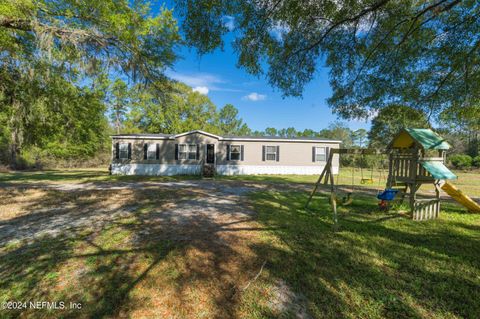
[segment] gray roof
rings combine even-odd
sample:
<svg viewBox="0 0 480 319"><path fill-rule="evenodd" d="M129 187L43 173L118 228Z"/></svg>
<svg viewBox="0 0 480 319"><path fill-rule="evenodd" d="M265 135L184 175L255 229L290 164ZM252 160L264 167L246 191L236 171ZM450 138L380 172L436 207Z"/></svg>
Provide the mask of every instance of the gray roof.
<svg viewBox="0 0 480 319"><path fill-rule="evenodd" d="M115 137L171 137L175 135L173 134L163 134L159 133L159 134L140 133L138 134L115 134L110 136Z"/></svg>
<svg viewBox="0 0 480 319"><path fill-rule="evenodd" d="M281 139L296 140L309 140L328 141L337 142L337 140L319 137L305 137L301 136L293 137L270 136L245 136L227 135L222 136L227 139L229 138L240 139L256 139L260 140L269 139L278 139L283 140Z"/></svg>
<svg viewBox="0 0 480 319"><path fill-rule="evenodd" d="M318 137L291 137L269 136L248 136L226 135L222 136L213 134L199 130L195 130L193 131L176 134L124 134L120 134L112 135L112 138L135 138L139 139L142 138L175 139L176 137L185 135L193 133L197 133L204 134L216 137L221 140L254 140L263 141L267 140L290 141L313 141L339 143L343 141L337 140L329 139Z"/></svg>

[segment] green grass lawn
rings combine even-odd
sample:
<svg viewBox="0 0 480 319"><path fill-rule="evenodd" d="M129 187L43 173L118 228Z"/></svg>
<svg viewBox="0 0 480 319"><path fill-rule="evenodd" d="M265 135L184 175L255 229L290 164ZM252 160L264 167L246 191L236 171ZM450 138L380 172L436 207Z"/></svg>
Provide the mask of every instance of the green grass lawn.
<svg viewBox="0 0 480 319"><path fill-rule="evenodd" d="M39 171L26 171L6 173L0 173L0 183L4 182L11 183L39 183L43 182L54 183L74 183L95 182L118 181L163 181L199 179L201 177L192 175L182 176L135 176L109 175L107 168L87 168L85 169L70 169ZM340 170L340 175L336 175L335 182L343 188L349 189L366 188L375 189L379 190L384 188L386 183L387 172L373 171L373 184L361 184L361 170L345 167ZM315 175L245 175L241 176L217 176L216 179L221 180L231 180L261 182L288 183L313 184L319 177ZM454 171L459 180L451 181L466 194L476 197L480 197L480 171ZM419 191L429 194L433 194L433 188L429 185L425 185ZM369 178L372 176L370 170L364 169L364 178Z"/></svg>
<svg viewBox="0 0 480 319"><path fill-rule="evenodd" d="M99 210L108 216L119 209L132 213L119 216L99 229L94 227L73 227L59 237L53 238L46 236L0 246L0 302L12 300L79 301L83 306L82 310L5 312L0 309L0 318L148 318L156 316L167 318L297 318L300 313L307 318L478 318L480 311L480 215L467 213L457 205L443 202L440 219L416 222L393 210L387 213L378 210L375 196L358 195L351 206L339 206L339 219L337 227L333 225L331 209L326 195L315 196L309 209L303 208L309 193L286 187L267 188L252 193L237 203L255 212L251 220L210 225L201 220L192 220L186 224L179 223L166 213L181 200L200 200L211 195L203 189L157 187L65 191L25 188L28 183L71 183L133 181L162 181L197 178L192 176L176 177L147 177L111 176L104 170L67 170L59 171L8 173L0 174L0 182L22 187L0 188L0 227L11 224L24 229L64 214L75 220L85 218ZM231 180L271 184L311 183L317 178L312 176L235 176L217 178L231 185ZM466 176L465 185L478 186L479 180Z"/></svg>
<svg viewBox="0 0 480 319"><path fill-rule="evenodd" d="M361 184L362 174L359 168L344 167L340 169L340 174L335 176L335 183L343 188L355 190L356 189L367 188L379 190L385 189L388 170L382 171L377 170L373 171L366 169L363 170L363 176L365 179L370 178L374 179L372 184ZM250 175L248 176L218 176L217 179L226 179L230 180L266 182L283 183L290 183L313 184L318 180L318 175ZM454 184L466 194L471 196L480 197L480 171L476 170L468 171L453 171L459 178L450 182ZM420 188L420 192L427 194L434 194L434 188L430 185L424 185Z"/></svg>
<svg viewBox="0 0 480 319"><path fill-rule="evenodd" d="M74 183L97 182L113 182L118 181L122 182L141 181L166 181L192 179L199 179L200 176L181 175L177 176L137 176L115 175L110 175L107 168L87 168L83 169L65 169L38 171L23 171L4 173L0 173L0 183L40 183L44 182L51 183Z"/></svg>
<svg viewBox="0 0 480 319"><path fill-rule="evenodd" d="M439 219L425 222L415 222L396 213L380 213L376 207L376 201L368 197L356 199L352 206L340 207L339 231L334 232L330 207L326 197L316 197L310 210L305 210L303 206L307 197L306 193L290 192L272 192L252 193L251 198L260 222L272 230L261 234L264 244L258 248L258 253L266 259L269 271L262 285L267 292L279 278L286 281L305 297L310 313L317 318L476 318L480 313L479 289L480 285L480 219L478 215L464 213L453 206L446 204ZM258 295L260 308L269 302Z"/></svg>

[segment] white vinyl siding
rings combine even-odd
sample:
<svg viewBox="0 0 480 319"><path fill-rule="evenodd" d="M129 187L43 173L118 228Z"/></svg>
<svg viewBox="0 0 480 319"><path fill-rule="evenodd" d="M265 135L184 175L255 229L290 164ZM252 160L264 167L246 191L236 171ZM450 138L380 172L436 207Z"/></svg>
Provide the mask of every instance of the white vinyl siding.
<svg viewBox="0 0 480 319"><path fill-rule="evenodd" d="M315 161L318 162L322 162L326 161L326 147L315 147Z"/></svg>

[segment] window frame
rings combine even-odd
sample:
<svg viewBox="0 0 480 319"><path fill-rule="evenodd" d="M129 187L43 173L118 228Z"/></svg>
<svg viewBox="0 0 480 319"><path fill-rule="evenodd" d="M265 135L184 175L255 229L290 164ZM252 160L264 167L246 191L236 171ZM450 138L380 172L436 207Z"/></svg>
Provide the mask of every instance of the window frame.
<svg viewBox="0 0 480 319"><path fill-rule="evenodd" d="M327 160L327 147L321 146L316 146L314 147L315 151L315 162L326 162ZM318 149L323 149L323 154L318 153ZM323 156L323 159L318 159L318 156Z"/></svg>
<svg viewBox="0 0 480 319"><path fill-rule="evenodd" d="M266 145L265 148L265 161L277 161L277 146L270 146ZM273 159L269 159L268 156L268 155L272 155L273 153L274 157ZM269 148L273 148L274 150L274 152L269 152Z"/></svg>
<svg viewBox="0 0 480 319"><path fill-rule="evenodd" d="M127 159L129 159L128 154L129 143L121 142L119 142L118 145L118 159L122 160ZM126 154L125 155L125 157L122 157L122 153ZM122 149L122 147L123 145L125 149Z"/></svg>
<svg viewBox="0 0 480 319"><path fill-rule="evenodd" d="M183 144L178 144L178 159L181 160L198 160L197 155L197 144L191 144L181 143ZM186 149L183 151L181 151L182 146L183 147ZM185 154L184 158L180 155ZM193 146L193 151L191 151L191 149ZM191 156L193 153L193 159Z"/></svg>
<svg viewBox="0 0 480 319"><path fill-rule="evenodd" d="M231 144L229 148L229 159L235 161L240 161L241 159L241 152L242 154L241 145L239 144ZM232 152L232 150L234 147L238 147L238 153ZM232 154L238 154L238 159L236 159L232 158Z"/></svg>
<svg viewBox="0 0 480 319"><path fill-rule="evenodd" d="M157 144L155 143L147 143L147 160L156 160L157 158ZM152 149L154 150L150 150L150 147L154 148ZM153 157L149 155L153 154Z"/></svg>
<svg viewBox="0 0 480 319"><path fill-rule="evenodd" d="M181 160L186 160L188 157L188 149L187 144L178 144L178 159ZM184 156L186 157L182 157L182 154L186 155ZM183 146L184 150L182 152L182 148Z"/></svg>

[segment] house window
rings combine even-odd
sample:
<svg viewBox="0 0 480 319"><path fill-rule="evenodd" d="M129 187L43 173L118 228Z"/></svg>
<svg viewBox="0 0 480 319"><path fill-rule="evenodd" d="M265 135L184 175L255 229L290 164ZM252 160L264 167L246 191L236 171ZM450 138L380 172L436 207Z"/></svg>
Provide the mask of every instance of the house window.
<svg viewBox="0 0 480 319"><path fill-rule="evenodd" d="M266 146L265 152L266 156L266 160L272 161L276 161L277 157L277 147L275 146Z"/></svg>
<svg viewBox="0 0 480 319"><path fill-rule="evenodd" d="M318 162L322 161L326 161L326 148L324 147L315 147L315 161Z"/></svg>
<svg viewBox="0 0 480 319"><path fill-rule="evenodd" d="M128 143L119 143L119 159L128 159Z"/></svg>
<svg viewBox="0 0 480 319"><path fill-rule="evenodd" d="M195 144L179 144L179 159L189 159L194 160L198 158L196 158L197 152L197 145Z"/></svg>
<svg viewBox="0 0 480 319"><path fill-rule="evenodd" d="M148 160L152 160L156 159L156 148L157 150L156 144L148 144L147 149L147 158Z"/></svg>
<svg viewBox="0 0 480 319"><path fill-rule="evenodd" d="M230 148L230 157L228 157L232 160L240 160L241 156L241 146L239 145L231 145Z"/></svg>

